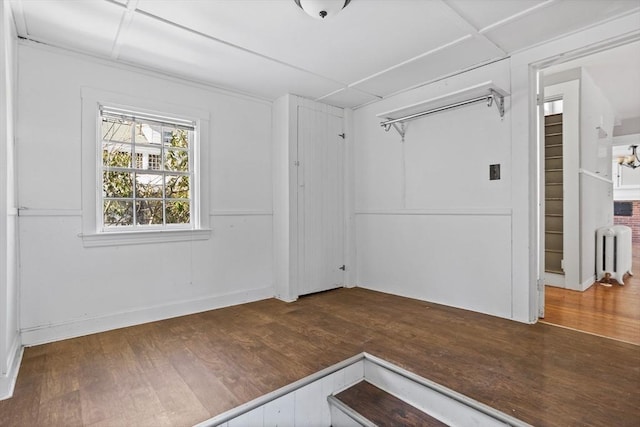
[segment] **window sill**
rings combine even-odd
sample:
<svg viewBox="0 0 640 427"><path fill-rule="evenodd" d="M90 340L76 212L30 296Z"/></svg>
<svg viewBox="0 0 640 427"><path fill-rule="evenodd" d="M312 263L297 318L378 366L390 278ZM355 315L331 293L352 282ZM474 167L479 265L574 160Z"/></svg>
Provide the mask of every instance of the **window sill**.
<svg viewBox="0 0 640 427"><path fill-rule="evenodd" d="M78 236L82 238L84 247L94 247L113 246L160 243L188 241L197 241L208 240L211 236L212 229L198 229L196 230L165 230L143 231L117 232L111 232L91 234L81 234Z"/></svg>

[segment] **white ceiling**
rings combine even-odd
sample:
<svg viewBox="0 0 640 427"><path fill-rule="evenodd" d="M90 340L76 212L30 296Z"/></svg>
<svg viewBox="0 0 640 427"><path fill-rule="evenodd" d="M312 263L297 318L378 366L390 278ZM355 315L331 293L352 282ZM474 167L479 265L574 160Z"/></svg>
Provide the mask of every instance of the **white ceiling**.
<svg viewBox="0 0 640 427"><path fill-rule="evenodd" d="M517 51L603 21L640 10L640 0L354 0L336 16L326 22L309 17L291 0L10 0L19 35L27 39L168 73L181 77L270 99L291 93L339 106L355 107L472 67L506 57Z"/></svg>
<svg viewBox="0 0 640 427"><path fill-rule="evenodd" d="M597 86L601 89L605 96L611 103L618 121L633 118L640 117L640 42L634 42L554 66L547 69L544 73L551 74L580 67L586 70Z"/></svg>

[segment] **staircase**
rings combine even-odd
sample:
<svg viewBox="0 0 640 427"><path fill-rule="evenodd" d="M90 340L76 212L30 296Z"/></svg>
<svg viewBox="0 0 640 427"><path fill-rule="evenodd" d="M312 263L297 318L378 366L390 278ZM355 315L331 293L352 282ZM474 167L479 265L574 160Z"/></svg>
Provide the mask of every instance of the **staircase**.
<svg viewBox="0 0 640 427"><path fill-rule="evenodd" d="M442 427L448 425L371 384L366 381L362 381L334 396L328 397L331 408L332 427L340 427L363 426L367 427L382 426L429 427Z"/></svg>
<svg viewBox="0 0 640 427"><path fill-rule="evenodd" d="M562 114L545 116L545 272L565 275L562 268L563 250L563 154Z"/></svg>

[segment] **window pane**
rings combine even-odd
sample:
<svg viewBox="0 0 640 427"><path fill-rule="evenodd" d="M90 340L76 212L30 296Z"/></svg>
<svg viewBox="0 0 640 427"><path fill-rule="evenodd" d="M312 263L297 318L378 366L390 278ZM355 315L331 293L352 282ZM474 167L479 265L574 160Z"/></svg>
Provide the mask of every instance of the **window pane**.
<svg viewBox="0 0 640 427"><path fill-rule="evenodd" d="M136 126L136 134L135 136L137 144L149 144L160 145L161 143L162 127L157 125L152 125L144 123L137 123Z"/></svg>
<svg viewBox="0 0 640 427"><path fill-rule="evenodd" d="M165 127L164 126L163 131L165 136L163 139L164 145L175 148L188 148L190 144L190 140L192 137L192 132L181 129Z"/></svg>
<svg viewBox="0 0 640 427"><path fill-rule="evenodd" d="M160 200L138 200L136 203L136 217L138 225L163 225L163 202Z"/></svg>
<svg viewBox="0 0 640 427"><path fill-rule="evenodd" d="M165 170L188 172L189 170L189 152L185 150L171 149L165 149Z"/></svg>
<svg viewBox="0 0 640 427"><path fill-rule="evenodd" d="M559 114L563 112L563 101L564 100L561 99L553 101L548 101L544 103L544 114L545 116L550 115Z"/></svg>
<svg viewBox="0 0 640 427"><path fill-rule="evenodd" d="M163 198L163 175L147 174L142 174L138 173L140 174L136 174L136 191L135 189L136 198Z"/></svg>
<svg viewBox="0 0 640 427"><path fill-rule="evenodd" d="M191 208L193 203L191 189L193 153L191 151L195 138L195 131L180 129L180 123L174 124L167 120L161 124L138 116L132 111L124 115L129 119L103 117L101 121L101 139L98 144L102 155L102 183L103 223L105 227L126 226L133 228L154 226L162 228L165 224L191 224Z"/></svg>
<svg viewBox="0 0 640 427"><path fill-rule="evenodd" d="M140 164L139 168L147 170L162 170L161 151L161 147L154 147L140 146L136 145L136 156L140 156Z"/></svg>
<svg viewBox="0 0 640 427"><path fill-rule="evenodd" d="M111 118L102 118L102 126L101 133L103 141L127 142L131 143L131 130L133 123L129 121L113 119Z"/></svg>
<svg viewBox="0 0 640 427"><path fill-rule="evenodd" d="M190 206L189 202L185 201L166 201L166 224L186 224L190 223Z"/></svg>
<svg viewBox="0 0 640 427"><path fill-rule="evenodd" d="M127 172L117 172L105 171L103 174L103 196L109 198L128 198L133 196L133 183L132 174Z"/></svg>
<svg viewBox="0 0 640 427"><path fill-rule="evenodd" d="M104 225L105 227L118 226L129 226L133 225L133 201L124 201L106 200L103 204L103 211Z"/></svg>
<svg viewBox="0 0 640 427"><path fill-rule="evenodd" d="M186 199L190 197L190 184L188 176L177 176L167 175L166 178L166 189L165 187L166 198L179 198Z"/></svg>
<svg viewBox="0 0 640 427"><path fill-rule="evenodd" d="M103 143L103 165L106 167L124 167L128 168L131 167L131 161L132 157L131 152L131 145L127 144L106 142L107 143Z"/></svg>

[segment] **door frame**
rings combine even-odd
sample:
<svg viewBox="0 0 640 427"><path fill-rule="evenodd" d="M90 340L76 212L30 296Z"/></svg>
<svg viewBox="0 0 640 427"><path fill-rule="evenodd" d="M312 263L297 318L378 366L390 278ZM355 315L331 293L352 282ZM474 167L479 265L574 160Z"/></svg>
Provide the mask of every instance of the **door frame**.
<svg viewBox="0 0 640 427"><path fill-rule="evenodd" d="M529 84L529 105L536 108L529 108L529 118L530 169L536 174L533 178L535 190L530 192L530 214L532 229L531 252L535 257L531 266L534 273L532 285L535 289L536 298L534 299L536 318L544 317L545 306L544 277L544 220L540 218L544 218L544 189L539 188L544 181L544 137L539 117L540 112L544 104L544 96L540 97L540 93L543 92L543 83L540 78L541 72L546 68L640 40L640 32L636 31L630 34L619 35L611 38L574 49L558 53L533 62L528 64Z"/></svg>

